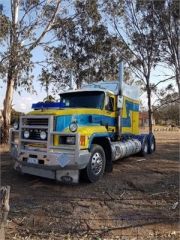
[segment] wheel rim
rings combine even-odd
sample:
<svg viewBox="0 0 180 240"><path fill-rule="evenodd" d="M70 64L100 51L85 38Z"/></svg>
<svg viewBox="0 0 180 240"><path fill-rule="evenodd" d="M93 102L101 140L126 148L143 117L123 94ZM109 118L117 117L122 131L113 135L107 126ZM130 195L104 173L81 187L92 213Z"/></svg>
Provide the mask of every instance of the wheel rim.
<svg viewBox="0 0 180 240"><path fill-rule="evenodd" d="M103 167L103 159L100 153L96 152L92 157L91 165L92 171L94 175L98 175L101 171Z"/></svg>
<svg viewBox="0 0 180 240"><path fill-rule="evenodd" d="M144 147L144 152L147 153L148 151L148 145L146 143Z"/></svg>

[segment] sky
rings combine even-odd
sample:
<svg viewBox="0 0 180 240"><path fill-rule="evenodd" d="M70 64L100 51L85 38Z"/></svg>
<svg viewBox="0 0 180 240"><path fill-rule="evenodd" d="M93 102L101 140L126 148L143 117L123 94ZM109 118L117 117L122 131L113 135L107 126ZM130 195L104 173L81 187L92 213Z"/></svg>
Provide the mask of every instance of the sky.
<svg viewBox="0 0 180 240"><path fill-rule="evenodd" d="M40 85L38 81L38 77L41 72L41 68L38 66L36 66L33 71L33 73L35 77L33 81L33 85L35 90L36 90L36 94L32 94L28 93L22 89L20 89L20 95L19 93L15 91L14 93L13 102L13 108L18 111L28 113L31 109L32 103L35 103L43 100L46 96L46 94L44 90ZM156 82L158 78L158 80L164 79L166 77L161 76L161 77L158 75L170 75L172 74L168 68L160 67L156 68L152 73L152 74L151 78L152 82ZM35 61L44 59L44 54L43 50L39 47L33 51L33 60ZM4 108L3 107L3 102L5 95L6 88L6 84L1 81L0 82L0 109ZM10 0L0 0L0 4L3 4L5 13L7 15L11 14L10 13ZM142 103L146 106L147 104L146 94L145 93L141 96Z"/></svg>
<svg viewBox="0 0 180 240"><path fill-rule="evenodd" d="M33 82L33 86L37 93L33 94L27 92L21 88L14 92L13 103L13 108L18 111L27 113L27 112L31 110L32 103L35 103L43 100L46 96L46 94L44 90L40 85L38 81L38 76L39 76L41 72L41 68L40 67L36 65L32 73L35 76ZM42 48L38 47L31 53L33 54L33 58L32 59L34 62L43 60L45 56L43 51ZM5 96L6 87L6 83L0 80L0 109L4 108L3 107L3 103ZM10 0L0 0L0 4L3 4L3 9L4 13L8 16L10 16Z"/></svg>

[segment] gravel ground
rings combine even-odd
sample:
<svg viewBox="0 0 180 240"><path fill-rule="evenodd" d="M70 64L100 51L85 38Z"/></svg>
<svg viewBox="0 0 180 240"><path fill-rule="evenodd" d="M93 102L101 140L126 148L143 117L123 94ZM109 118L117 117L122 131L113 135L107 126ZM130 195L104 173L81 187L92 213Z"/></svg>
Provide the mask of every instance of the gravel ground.
<svg viewBox="0 0 180 240"><path fill-rule="evenodd" d="M100 181L94 184L88 184L82 181L77 185L63 185L51 180L25 175L21 176L13 170L13 162L9 155L7 146L1 145L1 173L2 185L11 185L10 211L8 223L6 227L6 240L19 239L33 240L46 239L52 240L61 239L119 239L128 240L143 239L161 240L168 239L180 239L179 218L179 131L159 131L155 133L157 141L157 149L155 153L144 158L135 156L118 161L114 164L114 169L112 173L106 173Z"/></svg>

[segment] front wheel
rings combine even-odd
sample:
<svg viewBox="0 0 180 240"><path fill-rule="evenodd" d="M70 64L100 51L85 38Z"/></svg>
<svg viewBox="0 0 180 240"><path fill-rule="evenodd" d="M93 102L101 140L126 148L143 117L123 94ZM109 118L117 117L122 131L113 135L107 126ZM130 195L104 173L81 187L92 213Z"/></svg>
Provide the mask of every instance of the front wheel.
<svg viewBox="0 0 180 240"><path fill-rule="evenodd" d="M98 181L103 175L105 170L106 160L105 153L103 149L100 145L97 145L93 144L91 150L91 156L89 162L87 166L84 170L84 175L85 179L92 183Z"/></svg>

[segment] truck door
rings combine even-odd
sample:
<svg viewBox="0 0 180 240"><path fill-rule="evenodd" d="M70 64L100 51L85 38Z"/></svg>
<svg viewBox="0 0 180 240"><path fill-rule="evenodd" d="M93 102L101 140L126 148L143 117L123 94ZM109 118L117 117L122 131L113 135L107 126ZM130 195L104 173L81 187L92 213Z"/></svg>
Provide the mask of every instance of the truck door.
<svg viewBox="0 0 180 240"><path fill-rule="evenodd" d="M108 131L112 132L113 131L114 133L115 129L115 98L112 94L112 96L108 94L106 96L106 100L105 107L106 117L108 117Z"/></svg>
<svg viewBox="0 0 180 240"><path fill-rule="evenodd" d="M132 114L132 133L135 134L139 134L139 111L135 110L137 111L133 111Z"/></svg>

